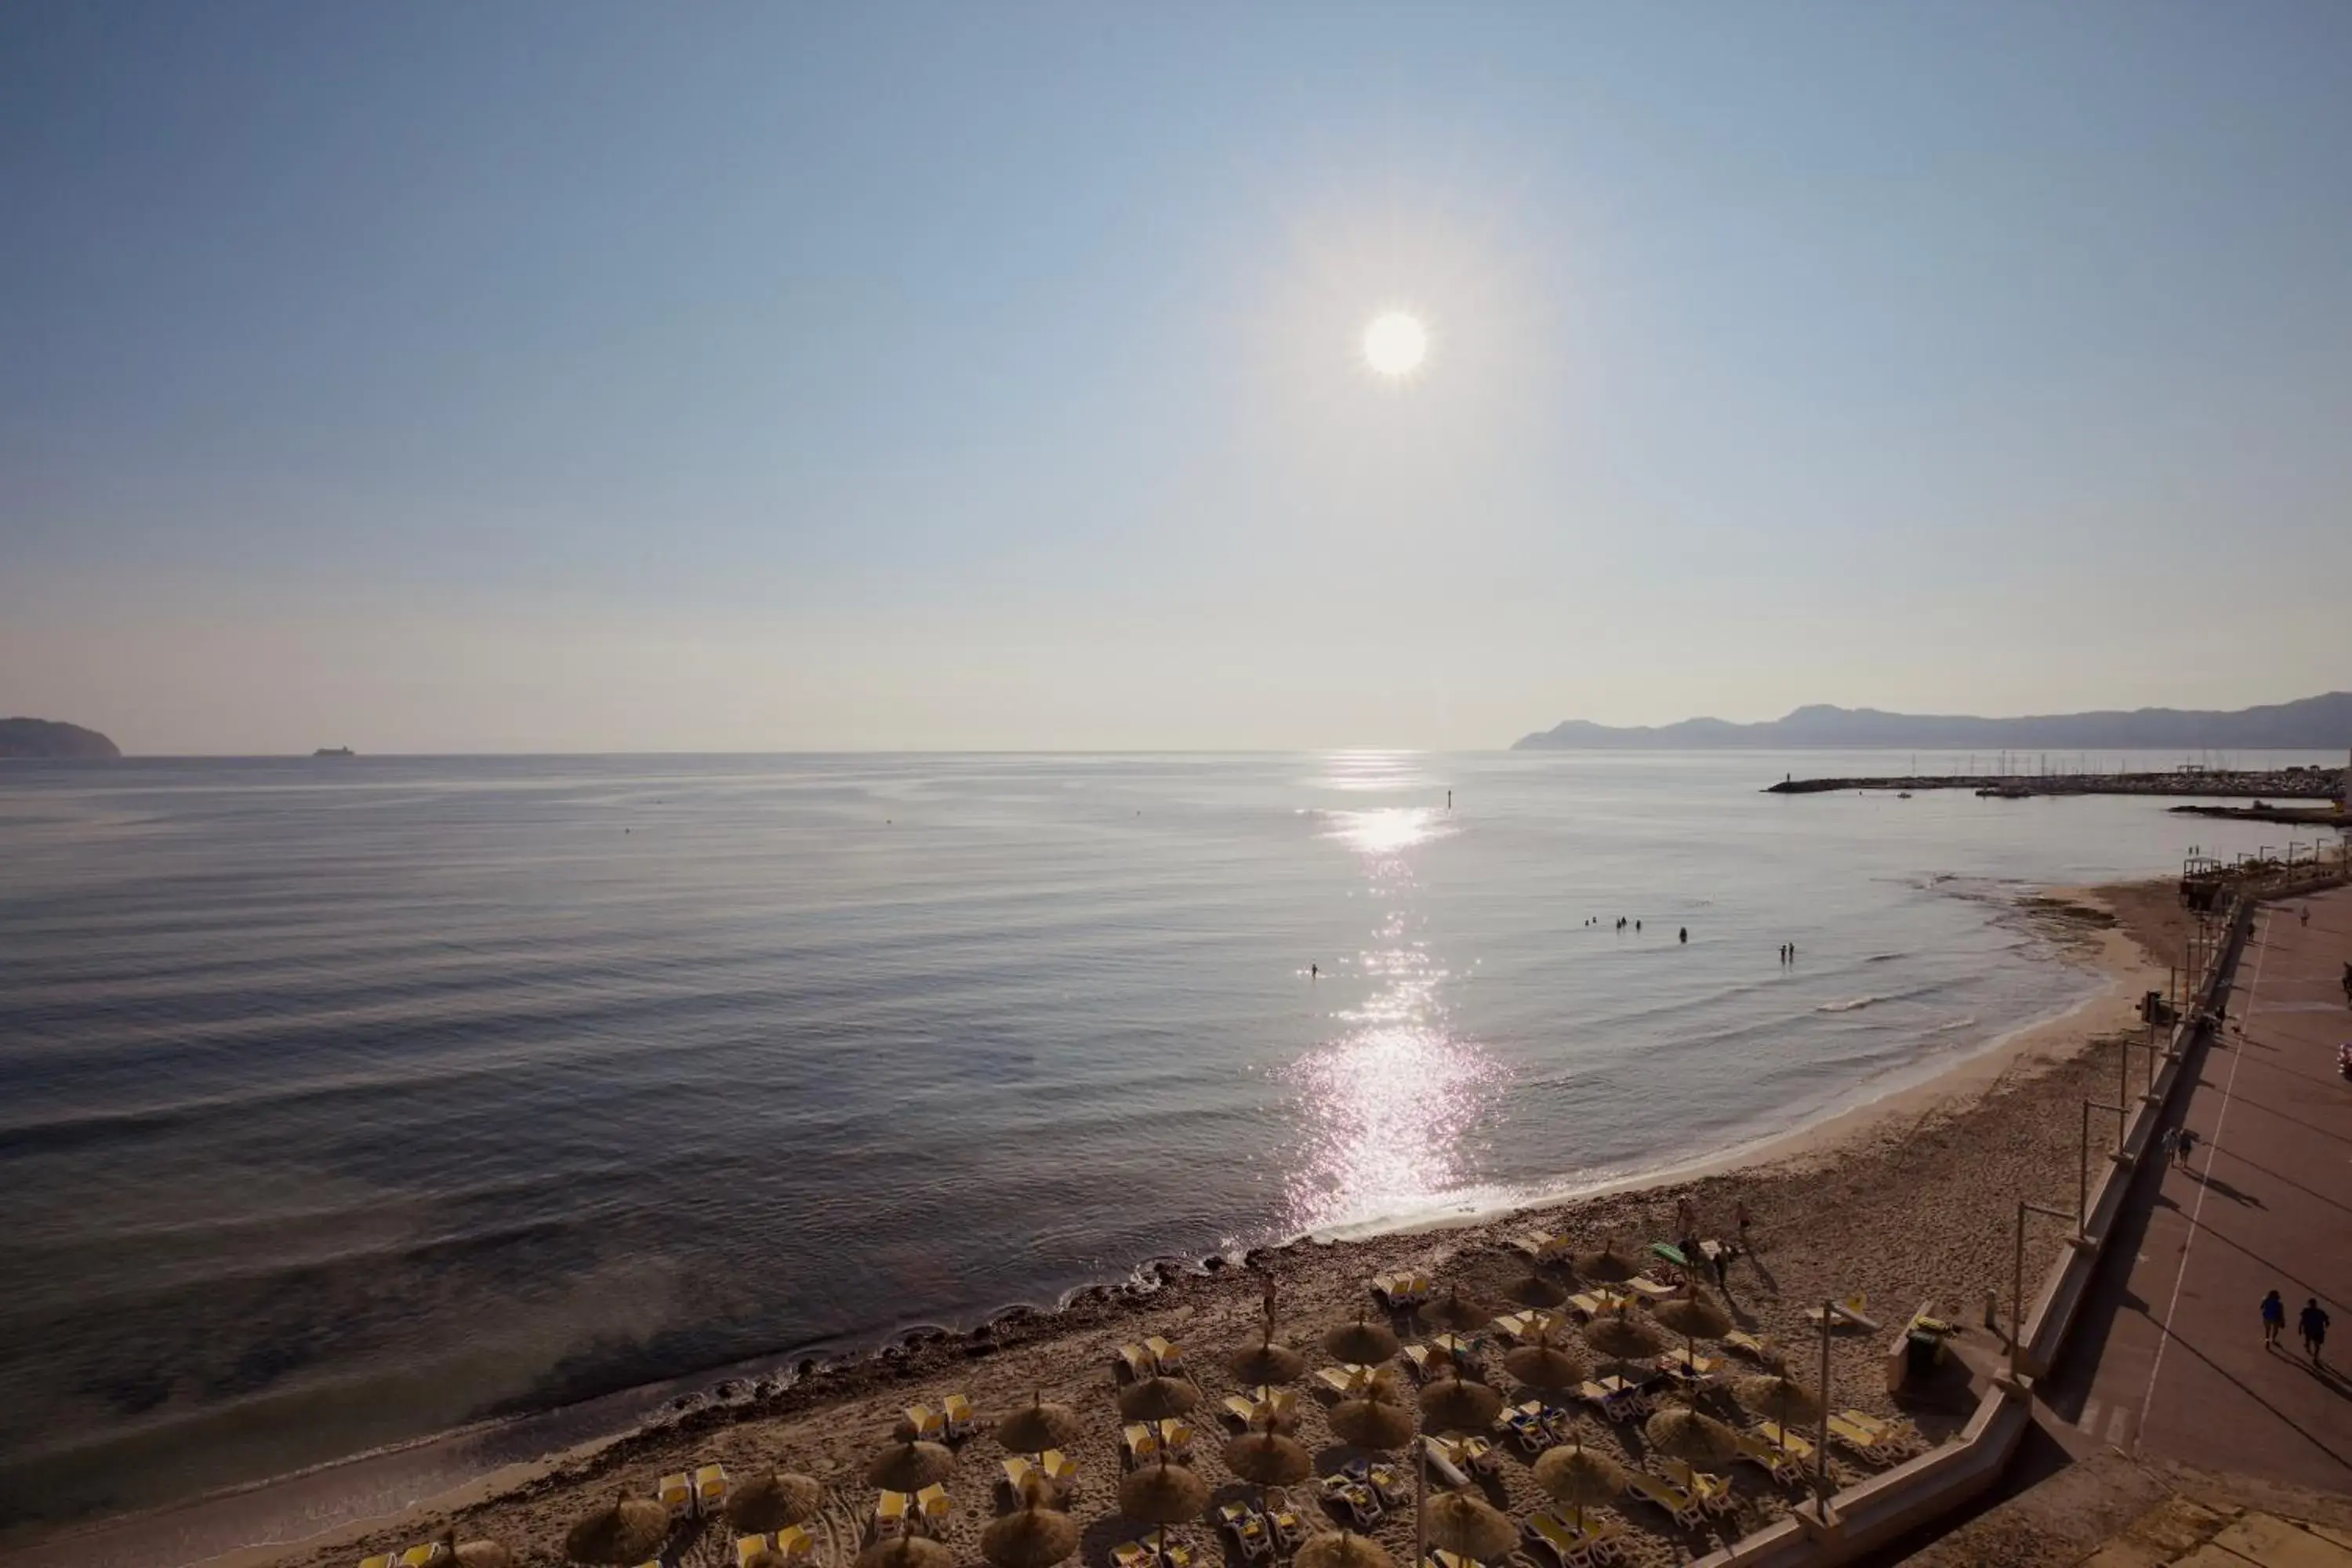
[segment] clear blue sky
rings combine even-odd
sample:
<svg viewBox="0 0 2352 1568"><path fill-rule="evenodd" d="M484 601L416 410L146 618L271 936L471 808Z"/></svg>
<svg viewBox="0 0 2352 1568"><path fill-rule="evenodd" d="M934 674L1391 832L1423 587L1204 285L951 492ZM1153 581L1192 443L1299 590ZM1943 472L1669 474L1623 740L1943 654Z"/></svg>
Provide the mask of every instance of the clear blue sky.
<svg viewBox="0 0 2352 1568"><path fill-rule="evenodd" d="M1803 701L1990 712L2279 700L2352 680L2352 6L2333 4L1357 6L373 5L16 5L0 26L0 709L91 723L135 752L1000 746L1497 745L1560 719L1766 718ZM1399 306L1428 323L1432 358L1401 388L1363 368L1363 324Z"/></svg>

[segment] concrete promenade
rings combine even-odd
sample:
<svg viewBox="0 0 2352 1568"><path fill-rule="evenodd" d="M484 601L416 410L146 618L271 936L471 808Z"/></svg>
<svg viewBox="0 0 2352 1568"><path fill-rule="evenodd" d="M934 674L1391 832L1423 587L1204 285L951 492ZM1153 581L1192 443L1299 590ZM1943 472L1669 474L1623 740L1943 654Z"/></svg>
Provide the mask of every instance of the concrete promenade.
<svg viewBox="0 0 2352 1568"><path fill-rule="evenodd" d="M2336 1074L2336 1048L2352 1032L2339 976L2352 954L2352 889L2261 908L2233 978L2224 1028L2208 1046L2182 1121L2201 1137L2189 1169L2167 1169L2153 1196L2143 1189L2126 1210L2059 1369L2040 1390L2043 1425L2078 1453L2106 1447L2336 1492L2352 1493L2352 1084ZM2297 1340L2295 1314L2314 1296L2335 1320L2325 1366L2314 1369ZM2278 1349L2264 1348L2257 1303L2273 1287L2286 1298L2288 1321Z"/></svg>

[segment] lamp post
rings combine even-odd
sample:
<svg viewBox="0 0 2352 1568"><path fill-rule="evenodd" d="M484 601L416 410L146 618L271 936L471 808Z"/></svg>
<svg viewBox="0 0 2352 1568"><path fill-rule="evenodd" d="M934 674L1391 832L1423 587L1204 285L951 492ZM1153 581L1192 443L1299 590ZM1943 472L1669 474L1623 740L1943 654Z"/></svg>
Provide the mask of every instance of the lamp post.
<svg viewBox="0 0 2352 1568"><path fill-rule="evenodd" d="M2119 1131L2122 1126L2123 1106L2109 1107L2085 1099L2083 1103L2081 1150L2078 1188L2077 1240L2085 1243L2090 1240L2087 1226L2088 1211L2088 1179L2090 1138L2089 1124L2092 1111L2115 1110L2119 1115ZM2122 1134L2120 1130L2115 1157L2119 1163L2125 1160Z"/></svg>
<svg viewBox="0 0 2352 1568"><path fill-rule="evenodd" d="M1828 1424L1831 1403L1831 1333L1834 1322L1841 1320L1862 1326L1863 1321L1836 1301L1824 1300L1822 1307L1821 1368L1819 1387L1821 1403L1816 1447L1816 1473L1817 1506L1822 1510L1825 1523L1828 1495L1826 1466L1829 1448Z"/></svg>
<svg viewBox="0 0 2352 1568"><path fill-rule="evenodd" d="M2018 1205L2013 1274L2013 1320L2011 1327L2009 1369L2011 1383L2017 1384L2023 1376L2023 1343L2024 1316L2022 1300L2026 1219L2029 1212L2063 1220L2073 1217L2061 1211L2021 1199Z"/></svg>

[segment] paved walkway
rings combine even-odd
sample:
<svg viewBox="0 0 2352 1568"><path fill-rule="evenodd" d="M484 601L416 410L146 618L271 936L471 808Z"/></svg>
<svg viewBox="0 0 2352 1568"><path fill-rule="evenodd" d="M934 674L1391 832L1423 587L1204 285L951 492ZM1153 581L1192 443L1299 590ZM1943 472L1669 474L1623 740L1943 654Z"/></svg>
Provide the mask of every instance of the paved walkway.
<svg viewBox="0 0 2352 1568"><path fill-rule="evenodd" d="M2352 1017L2339 984L2344 962L2352 959L2352 889L2309 899L2309 925L2297 918L2304 902L2263 908L2235 972L2224 1033L2209 1046L2183 1121L2202 1138L2189 1170L2168 1169L2152 1204L2144 1195L2125 1216L2057 1373L2041 1391L2046 1423L2074 1445L2107 1446L2335 1492L2352 1492L2352 1087L2336 1070L2337 1044L2352 1038ZM2299 1345L2295 1314L2314 1296L2336 1320L2325 1365L2315 1370ZM2273 1287L2286 1298L2288 1322L2278 1350L2264 1348L2257 1303Z"/></svg>

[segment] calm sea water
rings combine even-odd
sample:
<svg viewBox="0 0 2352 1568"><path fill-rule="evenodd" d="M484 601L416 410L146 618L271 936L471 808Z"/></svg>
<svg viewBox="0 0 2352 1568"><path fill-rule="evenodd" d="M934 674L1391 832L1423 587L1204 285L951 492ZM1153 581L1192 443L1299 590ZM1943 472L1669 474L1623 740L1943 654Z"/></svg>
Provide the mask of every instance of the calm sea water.
<svg viewBox="0 0 2352 1568"><path fill-rule="evenodd" d="M2021 884L2170 870L2192 843L2225 855L2285 836L2168 816L2153 801L1760 795L1781 773L1884 770L1906 755L984 756L164 762L0 769L0 1506L10 1519L137 1504L279 1472L459 1422L756 1357L783 1361L918 1321L956 1321L1124 1272L1143 1259L1506 1203L1681 1161L1811 1118L2071 1004L2089 988L2003 912Z"/></svg>

